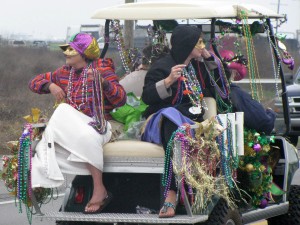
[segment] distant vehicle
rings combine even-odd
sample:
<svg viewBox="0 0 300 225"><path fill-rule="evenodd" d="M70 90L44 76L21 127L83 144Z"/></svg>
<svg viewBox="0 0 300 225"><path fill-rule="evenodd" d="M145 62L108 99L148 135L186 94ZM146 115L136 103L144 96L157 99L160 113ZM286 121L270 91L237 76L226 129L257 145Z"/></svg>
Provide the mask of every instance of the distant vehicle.
<svg viewBox="0 0 300 225"><path fill-rule="evenodd" d="M98 24L84 24L80 26L80 32L84 32L89 34L96 38L96 40L100 38L100 34L99 34L101 29L103 29L103 26Z"/></svg>
<svg viewBox="0 0 300 225"><path fill-rule="evenodd" d="M45 41L40 40L37 40L33 41L31 46L33 47L42 48L47 48L48 46L47 42Z"/></svg>
<svg viewBox="0 0 300 225"><path fill-rule="evenodd" d="M12 46L15 47L22 47L26 46L26 43L24 41L20 40L15 40L12 42Z"/></svg>
<svg viewBox="0 0 300 225"><path fill-rule="evenodd" d="M105 42L104 37L100 37L97 41L99 48L102 49L104 48Z"/></svg>
<svg viewBox="0 0 300 225"><path fill-rule="evenodd" d="M295 144L297 143L298 137L300 133L300 66L294 76L294 80L292 85L290 85L286 86L286 91L288 99L289 107L290 118L291 130L291 141ZM278 114L277 117L275 128L279 130L280 130L284 122L283 113L282 102L280 98L279 98L275 100L275 109Z"/></svg>

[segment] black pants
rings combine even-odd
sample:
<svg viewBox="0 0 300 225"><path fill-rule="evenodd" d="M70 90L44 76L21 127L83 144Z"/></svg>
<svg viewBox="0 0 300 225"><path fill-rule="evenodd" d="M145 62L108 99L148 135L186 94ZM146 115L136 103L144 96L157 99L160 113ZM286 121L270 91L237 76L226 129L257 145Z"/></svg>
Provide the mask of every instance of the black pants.
<svg viewBox="0 0 300 225"><path fill-rule="evenodd" d="M168 143L174 131L176 131L178 128L178 126L167 118L165 117L163 117L161 128L162 143L163 145L164 150L166 151ZM171 180L170 186L170 190L172 190L176 192L177 190L176 182L174 174L173 173Z"/></svg>

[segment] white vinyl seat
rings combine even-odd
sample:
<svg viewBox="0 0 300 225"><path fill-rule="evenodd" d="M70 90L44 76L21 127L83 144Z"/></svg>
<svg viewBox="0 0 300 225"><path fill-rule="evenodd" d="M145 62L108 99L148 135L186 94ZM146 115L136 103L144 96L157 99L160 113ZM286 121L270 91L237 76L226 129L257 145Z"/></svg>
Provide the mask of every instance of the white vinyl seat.
<svg viewBox="0 0 300 225"><path fill-rule="evenodd" d="M121 172L144 173L162 173L164 164L164 150L162 146L155 144L138 140L118 140L116 141L107 143L103 146L104 152L104 172ZM120 81L120 83L124 88L128 92L133 92L137 97L141 96L142 91L144 83L145 71L141 73L134 72L129 74ZM216 115L217 115L216 102L214 98L209 97L205 97L204 100L206 107L207 105L208 110L206 110L204 115L204 119L208 119Z"/></svg>

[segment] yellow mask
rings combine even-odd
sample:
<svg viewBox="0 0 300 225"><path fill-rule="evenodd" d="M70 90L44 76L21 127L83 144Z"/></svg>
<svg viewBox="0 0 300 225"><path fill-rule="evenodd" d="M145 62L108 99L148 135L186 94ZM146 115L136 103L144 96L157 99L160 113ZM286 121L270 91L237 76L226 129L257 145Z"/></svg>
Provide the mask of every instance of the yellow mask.
<svg viewBox="0 0 300 225"><path fill-rule="evenodd" d="M202 38L199 38L199 39L196 45L195 44L195 48L200 50L204 48L205 48L205 46L204 42Z"/></svg>
<svg viewBox="0 0 300 225"><path fill-rule="evenodd" d="M80 54L74 49L70 46L68 47L67 48L63 53L64 55L69 56L75 56Z"/></svg>

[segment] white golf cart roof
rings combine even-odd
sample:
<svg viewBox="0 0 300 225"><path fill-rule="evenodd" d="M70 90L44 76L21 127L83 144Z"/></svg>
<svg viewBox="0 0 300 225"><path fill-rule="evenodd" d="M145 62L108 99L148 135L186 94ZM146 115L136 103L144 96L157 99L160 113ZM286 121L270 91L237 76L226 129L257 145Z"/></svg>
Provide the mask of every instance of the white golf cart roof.
<svg viewBox="0 0 300 225"><path fill-rule="evenodd" d="M140 2L123 4L97 10L92 16L93 19L109 19L132 20L158 20L181 19L193 19L232 18L237 18L241 10L244 10L249 18L262 18L266 17L271 18L281 18L285 15L280 15L273 11L261 5L248 4L226 1L206 1L198 0L196 1L172 1L150 2Z"/></svg>

